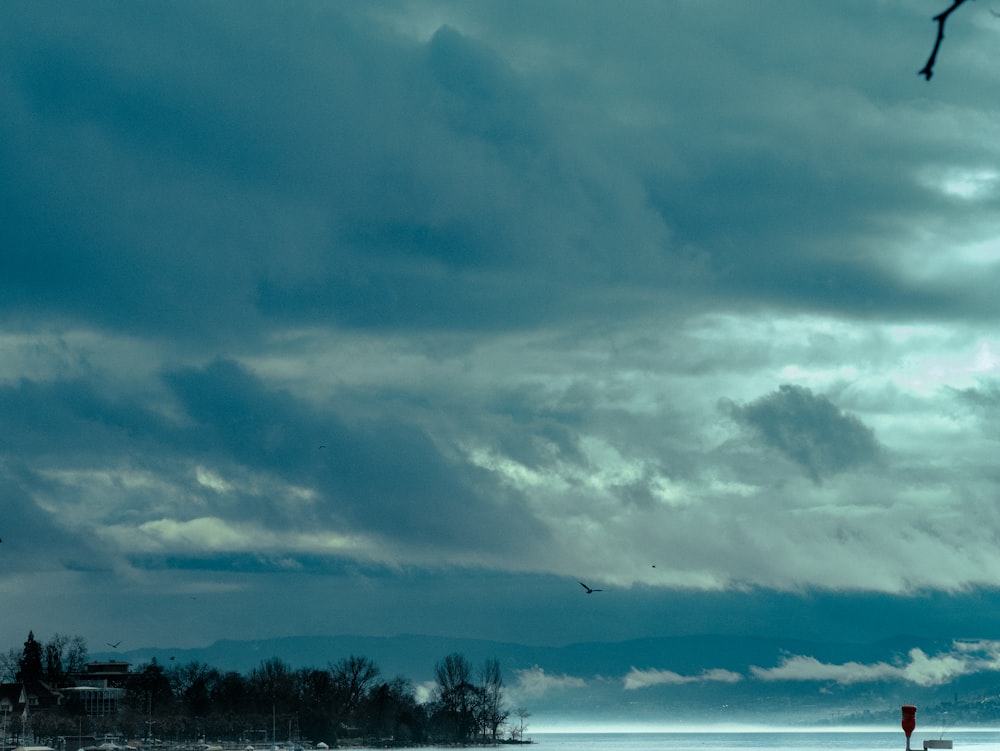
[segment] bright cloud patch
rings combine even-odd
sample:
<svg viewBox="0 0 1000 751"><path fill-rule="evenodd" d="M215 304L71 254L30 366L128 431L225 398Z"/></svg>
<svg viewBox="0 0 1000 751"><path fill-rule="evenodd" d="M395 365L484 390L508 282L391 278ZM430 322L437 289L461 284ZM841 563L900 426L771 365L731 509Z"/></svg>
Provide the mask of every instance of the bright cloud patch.
<svg viewBox="0 0 1000 751"><path fill-rule="evenodd" d="M943 685L962 675L976 671L979 660L975 659L966 659L961 656L946 655L933 657L929 657L921 649L914 649L909 652L910 663L903 668L903 678L910 682L923 686Z"/></svg>
<svg viewBox="0 0 1000 751"><path fill-rule="evenodd" d="M691 676L686 676L672 671L655 669L647 670L641 670L633 667L623 680L625 690L634 690L659 685L676 685L700 682L712 682L735 683L741 681L744 677L739 673L722 669L713 669Z"/></svg>
<svg viewBox="0 0 1000 751"><path fill-rule="evenodd" d="M424 681L414 686L414 693L416 701L420 704L425 704L433 699L437 686L436 682L432 681Z"/></svg>
<svg viewBox="0 0 1000 751"><path fill-rule="evenodd" d="M822 663L814 658L805 656L792 656L784 659L778 667L765 669L754 666L750 669L756 678L766 681L831 681L841 684L886 680L903 677L903 670L899 667L882 662L868 665L855 662L839 664Z"/></svg>
<svg viewBox="0 0 1000 751"><path fill-rule="evenodd" d="M247 534L235 528L220 518L206 517L182 522L164 519L141 524L139 530L166 545L176 545L197 547L203 550L218 550L241 549L247 547L249 538Z"/></svg>
<svg viewBox="0 0 1000 751"><path fill-rule="evenodd" d="M994 169L972 169L954 168L948 170L943 174L928 174L923 176L921 181L927 186L953 198L968 200L974 200L989 197L993 192L1000 176Z"/></svg>
<svg viewBox="0 0 1000 751"><path fill-rule="evenodd" d="M546 673L543 668L536 665L529 669L516 671L516 682L512 689L520 697L537 697L557 691L580 688L586 686L586 681L581 678L567 675L551 675Z"/></svg>
<svg viewBox="0 0 1000 751"><path fill-rule="evenodd" d="M813 657L796 655L787 657L776 667L767 669L753 666L751 672L755 678L765 681L824 681L847 685L856 683L886 681L903 681L926 687L946 684L960 676L983 670L996 670L998 666L997 658L1000 653L996 642L955 642L952 652L930 656L920 649L912 649L908 654L908 661L897 664L882 662L867 664L852 661L838 664L821 662Z"/></svg>
<svg viewBox="0 0 1000 751"><path fill-rule="evenodd" d="M204 467L200 466L196 468L196 479L199 485L209 488L220 493L226 493L232 491L232 486L218 474Z"/></svg>

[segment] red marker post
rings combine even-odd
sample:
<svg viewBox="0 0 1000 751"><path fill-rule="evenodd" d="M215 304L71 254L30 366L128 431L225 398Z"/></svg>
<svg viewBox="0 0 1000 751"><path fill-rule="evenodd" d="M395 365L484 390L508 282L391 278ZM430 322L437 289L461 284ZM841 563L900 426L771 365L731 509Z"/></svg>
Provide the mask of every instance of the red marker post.
<svg viewBox="0 0 1000 751"><path fill-rule="evenodd" d="M916 706L910 705L902 705L902 716L901 725L906 737L906 751L910 751L910 737L916 725L915 718L916 710Z"/></svg>

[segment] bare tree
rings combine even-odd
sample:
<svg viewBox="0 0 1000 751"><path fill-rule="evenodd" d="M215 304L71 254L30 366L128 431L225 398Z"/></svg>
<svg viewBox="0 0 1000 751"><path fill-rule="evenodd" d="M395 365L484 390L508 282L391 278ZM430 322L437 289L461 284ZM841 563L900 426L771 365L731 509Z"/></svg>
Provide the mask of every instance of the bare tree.
<svg viewBox="0 0 1000 751"><path fill-rule="evenodd" d="M390 682L384 682L370 690L363 714L366 718L368 735L377 738L391 737L402 743L421 742L423 735L424 717L422 707L417 703L412 684L405 678L398 676Z"/></svg>
<svg viewBox="0 0 1000 751"><path fill-rule="evenodd" d="M949 16L963 4L967 0L952 0L952 5L934 17L933 19L937 24L937 33L934 45L931 53L923 68L917 74L923 75L928 82L933 76L933 70L940 47L944 37L944 29Z"/></svg>
<svg viewBox="0 0 1000 751"><path fill-rule="evenodd" d="M64 671L68 674L80 673L84 671L88 658L88 650L86 642L83 636L75 635L69 639L66 648L63 658Z"/></svg>
<svg viewBox="0 0 1000 751"><path fill-rule="evenodd" d="M299 668L295 673L297 700L297 714L300 730L306 737L317 738L330 735L332 731L332 719L336 706L336 697L334 681L330 670L310 668Z"/></svg>
<svg viewBox="0 0 1000 751"><path fill-rule="evenodd" d="M181 700L184 706L190 714L196 716L208 714L211 710L211 693L221 677L218 671L209 665L196 661L192 661L186 664L177 666L166 673L174 695Z"/></svg>
<svg viewBox="0 0 1000 751"><path fill-rule="evenodd" d="M15 682L16 675L19 668L19 663L21 651L13 647L0 654L0 683L11 683Z"/></svg>
<svg viewBox="0 0 1000 751"><path fill-rule="evenodd" d="M365 657L358 657L353 655L330 666L329 670L333 683L333 692L339 705L338 709L344 718L353 718L359 707L373 686L380 673L379 669L373 661Z"/></svg>
<svg viewBox="0 0 1000 751"><path fill-rule="evenodd" d="M271 713L273 718L275 712L284 716L290 712L294 694L294 677L292 669L280 658L274 657L261 662L259 666L250 671L247 682L251 693L254 698L258 712L262 714Z"/></svg>
<svg viewBox="0 0 1000 751"><path fill-rule="evenodd" d="M64 674L63 661L63 655L69 638L56 633L44 644L42 654L45 680L52 686L60 686Z"/></svg>
<svg viewBox="0 0 1000 751"><path fill-rule="evenodd" d="M476 688L471 681L471 667L468 661L462 654L452 653L435 666L435 675L437 683L436 697L442 716L448 723L453 739L458 742L466 741L475 729Z"/></svg>
<svg viewBox="0 0 1000 751"><path fill-rule="evenodd" d="M490 735L492 739L496 740L499 727L506 721L510 713L503 703L503 680L499 662L496 658L485 660L480 670L480 681L478 689L479 710L478 714L483 735Z"/></svg>
<svg viewBox="0 0 1000 751"><path fill-rule="evenodd" d="M88 652L84 638L78 635L71 637L54 632L50 639L43 645L42 654L44 680L54 687L61 686L71 679L73 674L82 672L85 667Z"/></svg>
<svg viewBox="0 0 1000 751"><path fill-rule="evenodd" d="M520 707L514 710L514 714L519 720L519 726L512 729L512 734L516 735L516 740L523 742L524 738L524 729L527 726L525 720L532 715L528 710L522 707Z"/></svg>

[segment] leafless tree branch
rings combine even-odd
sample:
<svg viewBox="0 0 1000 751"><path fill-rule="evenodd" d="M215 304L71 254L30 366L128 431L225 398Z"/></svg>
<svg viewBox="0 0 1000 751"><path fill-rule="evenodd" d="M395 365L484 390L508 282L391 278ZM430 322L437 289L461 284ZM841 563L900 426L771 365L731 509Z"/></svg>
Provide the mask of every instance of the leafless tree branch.
<svg viewBox="0 0 1000 751"><path fill-rule="evenodd" d="M934 17L933 20L938 24L936 39L931 53L925 65L918 73L918 75L923 75L928 82L933 76L933 69L939 49L943 40L945 25L950 14L963 4L967 0L953 0L952 5L948 8Z"/></svg>

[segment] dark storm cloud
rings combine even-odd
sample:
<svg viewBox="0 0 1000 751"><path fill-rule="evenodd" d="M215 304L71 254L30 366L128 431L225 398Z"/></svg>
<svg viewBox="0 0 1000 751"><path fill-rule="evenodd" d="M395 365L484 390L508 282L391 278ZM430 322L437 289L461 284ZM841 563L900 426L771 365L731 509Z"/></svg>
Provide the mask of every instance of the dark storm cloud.
<svg viewBox="0 0 1000 751"><path fill-rule="evenodd" d="M530 86L487 46L445 26L423 45L413 45L328 7L322 35L296 16L275 39L274 26L255 16L225 30L232 42L211 48L204 42L227 24L211 6L181 5L179 15L163 19L155 41L142 51L123 42L153 20L96 3L79 20L101 40L97 51L87 48L62 24L43 25L22 7L23 20L42 41L33 47L14 42L8 47L3 162L7 175L0 241L10 250L2 304L12 312L43 304L55 315L78 315L115 328L176 336L180 326L204 336L242 337L288 320L327 320L351 326L521 326L578 306L577 291L560 279L567 274L588 285L624 276L603 240L617 235L637 207L606 205L613 198L597 174L578 167ZM242 53L266 37L258 55ZM589 226L574 226L589 213ZM660 232L651 216L642 220Z"/></svg>
<svg viewBox="0 0 1000 751"><path fill-rule="evenodd" d="M9 462L0 463L0 496L3 500L3 509L0 518L5 573L9 575L69 570L109 570L115 558L109 555L93 540L76 534L71 525L64 524L56 503L44 508L36 502L36 497L54 489L53 485L27 467Z"/></svg>
<svg viewBox="0 0 1000 751"><path fill-rule="evenodd" d="M213 638L266 598L269 606L238 626L247 632L331 629L325 617L391 631L403 599L428 630L516 632L538 640L664 628L665 592L733 589L905 592L979 587L997 567L995 497L996 207L1000 176L996 106L981 92L996 89L995 24L988 10L965 6L931 86L915 75L934 33L929 13L904 0L735 4L721 0L618 5L555 0L303 3L299 5L95 2L62 6L16 0L0 4L0 478L20 512L4 520L48 549L51 577L3 579L19 612L46 613L36 595L130 598L141 634L183 600L191 640ZM614 622L573 590L572 627L550 608L579 577L616 595ZM739 617L692 601L691 625L708 629ZM764 632L791 609L790 598L759 617ZM306 587L315 611L288 607ZM720 394L734 399L727 415L715 407Z"/></svg>
<svg viewBox="0 0 1000 751"><path fill-rule="evenodd" d="M142 404L130 398L108 394L91 380L73 379L51 382L41 382L24 379L16 384L0 386L0 446L7 455L55 466L73 466L109 450L125 456L132 452L141 453L152 448L147 439L165 431L161 419Z"/></svg>
<svg viewBox="0 0 1000 751"><path fill-rule="evenodd" d="M439 104L450 127L457 133L491 145L504 155L517 161L529 161L537 156L551 135L544 132L536 97L529 92L519 78L500 57L487 48L465 37L455 29L443 25L433 36L427 46L427 63L434 80L439 84L442 94Z"/></svg>
<svg viewBox="0 0 1000 751"><path fill-rule="evenodd" d="M961 410L971 412L977 423L977 428L976 432L995 440L1000 434L1000 381L990 378L981 380L974 386L966 388L950 390ZM991 473L996 481L1000 481L1000 470ZM954 413L950 408L948 413Z"/></svg>
<svg viewBox="0 0 1000 751"><path fill-rule="evenodd" d="M273 472L293 483L313 482L323 493L314 512L317 522L331 527L372 531L385 538L420 548L437 544L460 548L489 549L505 543L493 531L505 527L523 542L544 536L540 526L533 524L519 497L496 486L491 474L450 458L418 427L388 418L347 422L333 413L320 413L283 391L270 389L235 362L220 360L203 368L171 372L164 376L195 425L186 431L195 449L208 454L223 453L240 464ZM302 520L285 519L285 524L302 525Z"/></svg>
<svg viewBox="0 0 1000 751"><path fill-rule="evenodd" d="M987 382L975 387L955 390L956 396L963 402L987 414L994 415L1000 408L1000 384Z"/></svg>
<svg viewBox="0 0 1000 751"><path fill-rule="evenodd" d="M872 431L855 416L841 410L825 396L814 394L807 388L784 383L776 392L743 406L725 405L732 417L755 432L765 446L775 449L799 465L817 482L828 476L870 463L879 455L879 446Z"/></svg>
<svg viewBox="0 0 1000 751"><path fill-rule="evenodd" d="M133 554L128 556L131 566L148 571L225 572L229 573L296 572L323 575L349 575L355 566L338 557L329 556L274 554L258 551L207 555L154 555Z"/></svg>
<svg viewBox="0 0 1000 751"><path fill-rule="evenodd" d="M0 210L0 242L10 249L2 304L10 313L43 306L51 316L81 315L101 325L174 337L249 338L290 323L322 322L362 328L515 329L577 317L620 317L659 307L770 305L856 315L944 314L983 309L987 285L969 300L968 286L914 279L876 244L890 229L934 208L928 190L897 166L916 153L940 149L936 130L893 131L871 101L894 77L912 39L925 45L926 27L885 20L893 35L877 34L882 57L864 58L865 86L858 92L843 90L854 56L824 55L776 75L805 52L795 44L770 51L748 41L738 13L712 5L631 19L593 7L598 25L580 24L574 52L607 67L600 78L575 65L533 68L503 48L518 45L506 14L484 8L497 31L477 36L444 23L424 41L403 37L344 5L314 16L285 15L276 24L265 6L234 24L219 7L179 3L171 14L96 3L55 24L26 4L12 7L12 17L30 33L6 36L2 165L9 179ZM863 50L871 32L826 9L792 10L778 4L765 11L784 24L837 29L816 42L825 50ZM651 46L642 24L679 25L673 44ZM615 108L679 112L687 114L631 124ZM543 29L563 18L557 2L545 11L523 8ZM694 76L666 77L647 70L649 61ZM592 95L600 105L568 104L572 96ZM622 43L641 55L618 56ZM154 28L156 38L130 44Z"/></svg>
<svg viewBox="0 0 1000 751"><path fill-rule="evenodd" d="M535 383L512 390L501 390L489 395L485 408L496 419L490 429L502 453L530 469L543 470L561 461L578 464L586 461L580 446L577 430L581 428L588 412L586 405L578 404L571 393L554 397L543 384Z"/></svg>
<svg viewBox="0 0 1000 751"><path fill-rule="evenodd" d="M416 551L441 544L458 549L493 550L511 538L494 532L503 528L524 544L544 537L544 528L533 521L518 493L497 487L491 474L449 456L418 427L388 417L345 420L332 411L318 410L280 389L270 389L237 363L219 360L201 369L173 370L163 376L181 411L168 420L132 399L108 397L88 382L21 383L0 388L0 446L8 460L2 475L24 500L37 493L68 509L87 514L86 503L99 504L89 510L93 517L139 524L169 515L183 521L207 513L226 519L250 519L275 531L367 531ZM79 491L61 481L66 472L87 472L105 456L114 456L110 470L128 473L179 472L200 463L238 473L242 467L294 485L313 486L320 492L317 501L307 507L283 504L256 492L236 491L236 498L213 502L207 510L199 488L189 479L176 478L181 497L168 503L153 486L119 487L115 492L126 491L125 507L115 513L112 499L85 501L72 497ZM35 513L36 523L20 523L34 540L42 519L56 529L60 516ZM90 545L74 545L82 554Z"/></svg>

